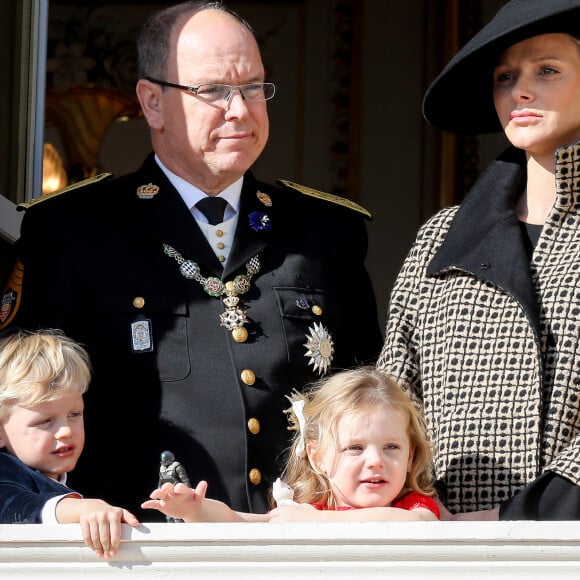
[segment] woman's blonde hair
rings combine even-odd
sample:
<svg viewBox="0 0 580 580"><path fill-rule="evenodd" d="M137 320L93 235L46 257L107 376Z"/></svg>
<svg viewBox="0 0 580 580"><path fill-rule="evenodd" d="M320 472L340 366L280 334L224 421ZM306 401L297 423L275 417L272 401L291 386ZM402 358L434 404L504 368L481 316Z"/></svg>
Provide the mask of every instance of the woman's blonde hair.
<svg viewBox="0 0 580 580"><path fill-rule="evenodd" d="M325 503L332 507L335 502L328 480L324 474L312 466L305 450L309 443L315 443L322 455L337 443L337 425L343 415L384 405L407 416L407 433L414 451L411 469L407 476L404 487L395 500L413 491L431 496L435 495L431 448L427 435L422 413L400 386L393 378L373 367L362 367L337 373L315 384L303 393L294 393L290 399L293 403L303 401L303 418L298 416L293 408L288 409L290 429L296 431L292 444L288 452L286 467L282 476L283 481L294 489L294 500L303 503Z"/></svg>
<svg viewBox="0 0 580 580"><path fill-rule="evenodd" d="M90 382L91 368L88 354L83 347L57 330L49 329L36 331L18 330L0 339L0 424L8 417L11 407L17 405L28 407L70 396L85 393Z"/></svg>

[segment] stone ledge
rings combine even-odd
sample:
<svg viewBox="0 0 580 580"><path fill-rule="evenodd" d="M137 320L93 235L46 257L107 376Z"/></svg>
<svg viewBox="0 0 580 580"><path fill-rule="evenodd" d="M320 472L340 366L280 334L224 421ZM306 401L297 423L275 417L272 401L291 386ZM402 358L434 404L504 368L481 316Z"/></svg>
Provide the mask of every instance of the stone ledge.
<svg viewBox="0 0 580 580"><path fill-rule="evenodd" d="M130 577L134 580L164 577L227 580L285 579L302 580L310 578L340 580L357 576L366 580L374 578L437 579L494 577L494 580L578 578L580 567L580 522L376 522L371 523L327 524L314 523L284 524L237 523L233 524L143 524L137 530L125 526L121 550L111 562L99 561L83 543L78 525L0 525L0 577L4 580L15 578L78 579Z"/></svg>

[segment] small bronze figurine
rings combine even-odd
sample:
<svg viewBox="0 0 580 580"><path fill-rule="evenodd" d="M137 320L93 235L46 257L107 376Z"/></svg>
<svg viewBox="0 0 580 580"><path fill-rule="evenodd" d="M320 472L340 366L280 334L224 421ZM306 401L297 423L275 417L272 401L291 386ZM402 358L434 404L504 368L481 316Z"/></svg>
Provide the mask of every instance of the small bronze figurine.
<svg viewBox="0 0 580 580"><path fill-rule="evenodd" d="M161 461L159 471L158 487L161 487L165 483L170 483L174 484L181 483L191 487L189 479L185 469L180 462L176 461L174 454L170 451L166 450L161 453ZM167 522L182 522L183 520L166 516Z"/></svg>

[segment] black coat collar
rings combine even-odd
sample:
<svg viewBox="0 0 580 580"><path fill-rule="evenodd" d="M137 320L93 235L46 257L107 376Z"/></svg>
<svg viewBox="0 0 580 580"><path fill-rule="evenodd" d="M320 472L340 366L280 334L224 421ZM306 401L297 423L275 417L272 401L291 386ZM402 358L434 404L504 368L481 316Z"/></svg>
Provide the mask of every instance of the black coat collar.
<svg viewBox="0 0 580 580"><path fill-rule="evenodd" d="M458 210L443 243L427 267L427 276L436 276L453 269L469 272L478 277L488 280L513 296L522 306L536 329L539 319L537 301L531 276L528 257L523 243L520 226L514 208L517 197L521 191L526 173L525 152L510 147L497 159L491 163L472 188Z"/></svg>
<svg viewBox="0 0 580 580"><path fill-rule="evenodd" d="M272 231L257 231L251 228L249 217L252 212L261 212L270 215L274 209L265 207L258 199L257 194L261 187L259 182L254 179L252 173L248 171L245 175L241 196L238 221L232 249L224 270L224 277L242 267L250 259L264 249L271 238Z"/></svg>

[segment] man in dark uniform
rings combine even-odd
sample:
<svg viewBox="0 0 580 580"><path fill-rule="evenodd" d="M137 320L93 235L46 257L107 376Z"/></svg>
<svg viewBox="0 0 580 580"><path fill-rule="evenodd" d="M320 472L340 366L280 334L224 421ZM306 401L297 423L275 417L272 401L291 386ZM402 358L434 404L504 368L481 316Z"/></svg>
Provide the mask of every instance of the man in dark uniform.
<svg viewBox="0 0 580 580"><path fill-rule="evenodd" d="M219 3L186 3L163 10L147 22L139 39L140 77L136 91L150 129L154 152L135 173L114 179L105 177L27 205L17 248L19 259L3 296L2 325L60 328L89 348L95 373L86 397L87 442L83 456L69 482L85 495L100 497L130 510L144 520L163 517L138 507L157 484L158 458L165 448L176 453L194 485L201 479L209 481L208 496L221 500L240 511L266 512L268 497L289 440L285 413L290 392L334 370L376 361L382 342L373 290L364 265L367 250L366 211L353 203L284 181L273 186L256 180L249 169L265 147L269 131L266 101L274 95L275 87L264 82L264 68L255 38L248 24ZM217 217L195 203L223 199Z"/></svg>

